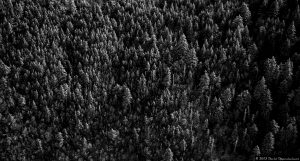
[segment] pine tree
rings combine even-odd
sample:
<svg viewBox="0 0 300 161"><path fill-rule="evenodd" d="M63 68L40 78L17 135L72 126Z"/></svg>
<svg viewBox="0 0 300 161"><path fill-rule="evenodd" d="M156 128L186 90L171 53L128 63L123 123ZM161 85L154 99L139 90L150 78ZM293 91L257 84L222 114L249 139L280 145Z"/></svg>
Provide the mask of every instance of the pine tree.
<svg viewBox="0 0 300 161"><path fill-rule="evenodd" d="M295 25L293 20L289 27L287 31L287 36L293 43L293 39L294 41L296 37L296 30Z"/></svg>
<svg viewBox="0 0 300 161"><path fill-rule="evenodd" d="M233 27L239 29L240 28L244 28L243 19L240 15L236 17L233 21Z"/></svg>
<svg viewBox="0 0 300 161"><path fill-rule="evenodd" d="M271 154L271 153L274 149L274 147L275 141L274 136L272 132L270 132L266 134L263 141L262 146L262 155L263 155L267 156Z"/></svg>
<svg viewBox="0 0 300 161"><path fill-rule="evenodd" d="M201 76L200 81L200 86L201 92L205 92L204 91L209 89L210 82L210 78L207 72L205 71L204 75Z"/></svg>
<svg viewBox="0 0 300 161"><path fill-rule="evenodd" d="M261 99L259 103L261 107L261 111L263 116L266 120L268 120L270 113L272 109L273 102L270 90L268 88L267 91L263 94Z"/></svg>
<svg viewBox="0 0 300 161"><path fill-rule="evenodd" d="M272 109L272 105L273 101L272 99L270 90L268 89L266 85L265 78L263 77L258 83L255 88L254 91L254 98L260 106L260 108L262 116L268 119L269 114Z"/></svg>
<svg viewBox="0 0 300 161"><path fill-rule="evenodd" d="M217 99L216 96L213 100L212 104L211 105L211 118L210 120L215 122L213 123L221 123L223 120L223 112L224 114L223 109L224 109L221 99Z"/></svg>
<svg viewBox="0 0 300 161"><path fill-rule="evenodd" d="M285 79L288 80L292 80L293 72L293 62L289 59L288 58L287 62L283 63L285 64L280 64L280 78L281 80Z"/></svg>
<svg viewBox="0 0 300 161"><path fill-rule="evenodd" d="M69 9L72 13L76 13L77 10L74 0L69 0Z"/></svg>
<svg viewBox="0 0 300 161"><path fill-rule="evenodd" d="M254 43L251 45L250 46L248 49L248 53L249 53L252 60L258 56L258 49L256 44Z"/></svg>
<svg viewBox="0 0 300 161"><path fill-rule="evenodd" d="M146 85L147 81L143 73L142 76L141 76L139 81L139 85L138 89L139 87L139 92L141 96L145 96L148 95L148 91L147 84Z"/></svg>
<svg viewBox="0 0 300 161"><path fill-rule="evenodd" d="M289 87L289 83L287 82L290 82L286 79L285 79L281 82L280 83L278 87L278 94L280 97L281 98L286 98L286 97L288 93Z"/></svg>
<svg viewBox="0 0 300 161"><path fill-rule="evenodd" d="M192 68L192 69L196 67L198 62L198 58L197 58L195 49L193 48L192 50L188 52L185 59L187 60L185 60L187 65Z"/></svg>
<svg viewBox="0 0 300 161"><path fill-rule="evenodd" d="M43 152L44 150L43 151L42 141L39 139L37 139L37 143L38 149L39 152Z"/></svg>
<svg viewBox="0 0 300 161"><path fill-rule="evenodd" d="M171 84L171 71L169 67L168 66L165 70L165 75L163 79L163 82L162 82L165 87L169 87Z"/></svg>
<svg viewBox="0 0 300 161"><path fill-rule="evenodd" d="M254 92L254 94L253 95L255 100L259 101L264 93L266 92L267 88L266 84L265 79L263 76L262 78L255 87Z"/></svg>
<svg viewBox="0 0 300 161"><path fill-rule="evenodd" d="M254 156L260 156L261 152L260 153L260 149L258 145L257 145L253 148L253 152L252 152Z"/></svg>
<svg viewBox="0 0 300 161"><path fill-rule="evenodd" d="M19 96L18 99L19 105L22 107L26 105L26 101L25 97L21 96Z"/></svg>
<svg viewBox="0 0 300 161"><path fill-rule="evenodd" d="M247 4L244 2L243 2L241 11L242 13L243 21L244 19L245 24L247 24L251 18L251 13L249 9L248 4Z"/></svg>
<svg viewBox="0 0 300 161"><path fill-rule="evenodd" d="M173 57L174 60L179 60L184 57L186 57L186 56L188 53L188 43L186 39L186 37L183 33L180 37L179 41L176 46L175 49L175 53L174 53L175 55Z"/></svg>
<svg viewBox="0 0 300 161"><path fill-rule="evenodd" d="M296 90L296 93L294 99L294 105L298 107L300 107L300 88L299 86Z"/></svg>
<svg viewBox="0 0 300 161"><path fill-rule="evenodd" d="M274 17L277 17L279 13L279 8L280 10L279 4L277 0L275 0L274 2L273 0L272 8L272 12Z"/></svg>
<svg viewBox="0 0 300 161"><path fill-rule="evenodd" d="M280 127L279 127L278 123L274 120L272 120L270 124L271 124L271 129L273 134L274 132L275 136L278 132Z"/></svg>
<svg viewBox="0 0 300 161"><path fill-rule="evenodd" d="M251 96L248 90L243 91L242 93L237 96L237 107L240 109L244 109L248 106L250 105L251 101Z"/></svg>
<svg viewBox="0 0 300 161"><path fill-rule="evenodd" d="M267 85L269 85L269 86L276 82L279 76L280 69L279 65L277 65L274 55L271 59L267 59L265 63L265 76Z"/></svg>
<svg viewBox="0 0 300 161"><path fill-rule="evenodd" d="M65 81L67 77L67 73L64 67L61 62L62 61L58 61L57 70L57 77L59 81L60 82Z"/></svg>
<svg viewBox="0 0 300 161"><path fill-rule="evenodd" d="M253 125L247 128L250 129L248 131L250 132L247 132L251 135L249 136L255 137L256 133L257 135L258 130L257 126L254 122Z"/></svg>
<svg viewBox="0 0 300 161"><path fill-rule="evenodd" d="M61 132L60 132L57 134L58 146L59 147L61 148L62 147L64 143L64 139Z"/></svg>
<svg viewBox="0 0 300 161"><path fill-rule="evenodd" d="M130 90L127 86L124 86L123 89L124 93L123 94L123 104L122 102L123 107L127 107L129 104L130 106L130 104L132 100L132 96Z"/></svg>
<svg viewBox="0 0 300 161"><path fill-rule="evenodd" d="M3 75L8 75L9 74L11 70L9 66L7 66L0 58L0 77L5 76Z"/></svg>
<svg viewBox="0 0 300 161"><path fill-rule="evenodd" d="M113 140L117 139L117 138L119 135L119 131L118 130L110 129L112 130L108 131L108 137Z"/></svg>
<svg viewBox="0 0 300 161"><path fill-rule="evenodd" d="M182 139L180 143L180 146L182 151L186 151L187 145L186 141L183 139Z"/></svg>
<svg viewBox="0 0 300 161"><path fill-rule="evenodd" d="M8 3L8 7L10 12L14 17L14 7L12 1L13 0L9 0L7 1Z"/></svg>
<svg viewBox="0 0 300 161"><path fill-rule="evenodd" d="M220 97L223 103L225 108L231 107L230 106L233 96L233 92L232 94L231 88L227 88L221 93L221 97Z"/></svg>
<svg viewBox="0 0 300 161"><path fill-rule="evenodd" d="M171 149L169 148L168 147L164 155L164 161L173 161L173 153Z"/></svg>

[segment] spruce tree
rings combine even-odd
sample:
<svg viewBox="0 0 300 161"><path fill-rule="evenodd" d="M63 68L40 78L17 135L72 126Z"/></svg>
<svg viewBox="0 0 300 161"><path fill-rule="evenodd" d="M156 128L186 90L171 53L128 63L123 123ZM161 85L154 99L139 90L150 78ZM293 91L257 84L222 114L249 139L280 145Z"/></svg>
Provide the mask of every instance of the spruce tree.
<svg viewBox="0 0 300 161"><path fill-rule="evenodd" d="M130 106L130 104L132 100L132 96L130 90L127 86L124 86L123 89L123 102L122 103L123 107L127 107L129 104Z"/></svg>
<svg viewBox="0 0 300 161"><path fill-rule="evenodd" d="M165 70L165 75L163 79L163 82L162 82L165 87L169 87L171 84L171 71L169 67L168 66Z"/></svg>
<svg viewBox="0 0 300 161"><path fill-rule="evenodd" d="M173 157L174 155L171 149L169 148L168 147L164 155L164 161L173 161Z"/></svg>
<svg viewBox="0 0 300 161"><path fill-rule="evenodd" d="M261 152L260 153L260 149L258 145L256 145L253 149L253 151L252 152L254 156L260 156Z"/></svg>
<svg viewBox="0 0 300 161"><path fill-rule="evenodd" d="M280 69L279 65L277 65L274 55L271 59L267 59L265 63L265 76L267 85L270 86L274 84L277 80L279 76Z"/></svg>
<svg viewBox="0 0 300 161"><path fill-rule="evenodd" d="M250 20L251 18L251 13L249 9L248 4L247 4L244 2L243 2L241 10L243 19L246 25Z"/></svg>
<svg viewBox="0 0 300 161"><path fill-rule="evenodd" d="M294 21L292 21L292 22L288 28L287 33L287 37L292 41L294 41L296 37L296 30Z"/></svg>
<svg viewBox="0 0 300 161"><path fill-rule="evenodd" d="M193 48L192 50L188 52L185 59L187 66L191 67L193 69L197 66L198 60L198 58L197 58L195 49Z"/></svg>
<svg viewBox="0 0 300 161"><path fill-rule="evenodd" d="M200 81L200 90L203 92L209 89L210 82L210 78L206 70L204 74L204 75L201 76Z"/></svg>
<svg viewBox="0 0 300 161"><path fill-rule="evenodd" d="M174 53L175 55L173 57L174 60L178 60L183 58L184 56L185 58L188 53L188 46L189 48L188 43L186 37L183 33L180 37L180 38L175 48L175 53Z"/></svg>
<svg viewBox="0 0 300 161"><path fill-rule="evenodd" d="M262 155L267 156L269 156L274 149L275 140L274 136L272 132L270 132L266 134L263 141L262 146Z"/></svg>

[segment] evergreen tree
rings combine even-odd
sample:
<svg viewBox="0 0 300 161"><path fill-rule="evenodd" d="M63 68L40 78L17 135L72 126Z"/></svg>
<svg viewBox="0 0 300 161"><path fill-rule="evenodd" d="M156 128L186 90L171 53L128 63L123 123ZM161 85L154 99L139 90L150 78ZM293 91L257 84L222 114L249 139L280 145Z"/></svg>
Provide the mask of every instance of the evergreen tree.
<svg viewBox="0 0 300 161"><path fill-rule="evenodd" d="M165 75L163 79L163 82L162 82L165 87L169 87L171 84L171 71L169 67L168 66L165 70Z"/></svg>
<svg viewBox="0 0 300 161"><path fill-rule="evenodd" d="M267 90L262 96L261 101L260 99L260 104L262 108L261 110L262 112L262 116L263 114L264 118L268 119L271 111L272 109L273 102L271 94L269 89L267 89Z"/></svg>
<svg viewBox="0 0 300 161"><path fill-rule="evenodd" d="M139 92L141 96L145 96L148 95L147 83L146 85L147 81L143 73L142 76L140 78L139 83L139 87L138 87L140 92Z"/></svg>
<svg viewBox="0 0 300 161"><path fill-rule="evenodd" d="M201 76L200 81L200 88L201 92L203 92L209 89L210 81L210 79L208 73L205 71L204 75Z"/></svg>
<svg viewBox="0 0 300 161"><path fill-rule="evenodd" d="M262 79L258 82L256 86L255 87L254 92L253 96L254 94L254 100L255 98L258 102L266 91L267 89L266 82L264 77L262 77Z"/></svg>
<svg viewBox="0 0 300 161"><path fill-rule="evenodd" d="M288 28L287 32L287 36L290 40L294 41L296 36L296 30L295 25L293 20L292 22Z"/></svg>
<svg viewBox="0 0 300 161"><path fill-rule="evenodd" d="M221 94L220 100L221 99L224 105L224 107L228 108L228 106L229 108L232 101L233 97L233 92L232 94L231 88L226 88Z"/></svg>
<svg viewBox="0 0 300 161"><path fill-rule="evenodd" d="M272 106L273 102L270 90L268 89L266 85L265 79L263 76L262 79L259 81L254 90L254 98L260 106L260 110L263 117L267 119L266 120L268 119L271 109L272 111Z"/></svg>
<svg viewBox="0 0 300 161"><path fill-rule="evenodd" d="M274 136L272 132L270 132L266 134L263 141L262 146L262 155L269 156L274 149L274 147L275 141Z"/></svg>
<svg viewBox="0 0 300 161"><path fill-rule="evenodd" d="M174 53L175 55L173 57L174 60L178 60L182 58L187 57L188 51L189 51L189 47L188 43L186 39L186 37L183 33L180 37L180 38L175 48L175 53Z"/></svg>
<svg viewBox="0 0 300 161"><path fill-rule="evenodd" d="M132 98L132 96L130 90L127 86L124 86L123 89L123 102L122 103L123 107L126 107L131 104Z"/></svg>
<svg viewBox="0 0 300 161"><path fill-rule="evenodd" d="M249 9L248 4L247 4L244 2L243 2L241 10L242 16L245 23L246 25L248 23L251 18L251 13Z"/></svg>
<svg viewBox="0 0 300 161"><path fill-rule="evenodd" d="M246 107L250 105L251 101L251 96L248 90L243 91L241 94L240 93L237 97L237 107L241 109L245 109Z"/></svg>
<svg viewBox="0 0 300 161"><path fill-rule="evenodd" d="M288 80L292 80L293 72L293 63L289 58L285 63L280 65L280 78L281 80L285 79Z"/></svg>
<svg viewBox="0 0 300 161"><path fill-rule="evenodd" d="M250 46L248 49L248 53L250 54L251 59L253 59L257 57L258 55L258 48L256 44L254 43L251 45Z"/></svg>
<svg viewBox="0 0 300 161"><path fill-rule="evenodd" d="M267 61L265 63L265 74L266 82L269 86L276 82L279 76L280 69L279 65L277 65L274 55L271 59L267 59Z"/></svg>
<svg viewBox="0 0 300 161"><path fill-rule="evenodd" d="M296 156L299 148L299 109L300 105L299 36L297 30L300 24L299 0L290 0L236 1L230 0L225 2L202 0L151 1L137 0L122 1L84 0L39 1L27 0L0 0L0 132L1 136L0 147L0 160L165 160L169 161L198 160L248 160L260 155L284 154L288 156Z"/></svg>
<svg viewBox="0 0 300 161"><path fill-rule="evenodd" d="M69 9L72 13L76 13L77 11L76 4L75 6L75 1L73 0L69 0Z"/></svg>
<svg viewBox="0 0 300 161"><path fill-rule="evenodd" d="M1 77L5 75L8 75L10 72L11 71L10 67L5 64L4 63L0 58L0 74L1 72L0 77Z"/></svg>
<svg viewBox="0 0 300 161"><path fill-rule="evenodd" d="M187 60L185 60L187 65L192 68L192 69L196 67L198 62L198 58L197 58L195 49L192 49L192 50L188 52L185 59Z"/></svg>
<svg viewBox="0 0 300 161"><path fill-rule="evenodd" d="M186 141L183 139L182 139L180 143L180 146L182 151L186 151L187 145Z"/></svg>
<svg viewBox="0 0 300 161"><path fill-rule="evenodd" d="M253 148L253 152L252 152L254 156L260 156L261 152L260 153L260 149L258 145L257 145Z"/></svg>
<svg viewBox="0 0 300 161"><path fill-rule="evenodd" d="M168 147L164 155L164 161L173 161L173 153L171 149L169 148Z"/></svg>
<svg viewBox="0 0 300 161"><path fill-rule="evenodd" d="M274 132L275 136L278 132L280 127L279 127L278 123L274 120L272 120L271 123L271 130L273 134Z"/></svg>
<svg viewBox="0 0 300 161"><path fill-rule="evenodd" d="M300 87L296 89L296 94L294 98L294 105L298 107L300 107Z"/></svg>
<svg viewBox="0 0 300 161"><path fill-rule="evenodd" d="M279 13L280 6L279 5L278 0L274 0L276 1L273 1L272 6L272 12L274 17L277 17Z"/></svg>
<svg viewBox="0 0 300 161"><path fill-rule="evenodd" d="M118 139L116 138L119 137L119 131L118 130L110 129L112 130L108 131L108 137L113 140L114 140Z"/></svg>
<svg viewBox="0 0 300 161"><path fill-rule="evenodd" d="M64 143L64 139L61 132L60 132L57 134L58 146L59 147L61 148L62 147Z"/></svg>

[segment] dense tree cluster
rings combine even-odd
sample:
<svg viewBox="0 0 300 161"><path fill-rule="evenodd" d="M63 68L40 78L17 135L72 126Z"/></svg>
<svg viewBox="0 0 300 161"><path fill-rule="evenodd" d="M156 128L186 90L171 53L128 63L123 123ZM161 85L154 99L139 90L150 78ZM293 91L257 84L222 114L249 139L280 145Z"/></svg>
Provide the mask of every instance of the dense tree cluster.
<svg viewBox="0 0 300 161"><path fill-rule="evenodd" d="M300 120L300 2L296 0L265 0L261 1L213 0L127 0L120 1L83 0L0 0L0 160L6 161L15 160L141 160L164 161L203 160L247 160L260 155L300 156L300 140L298 136Z"/></svg>

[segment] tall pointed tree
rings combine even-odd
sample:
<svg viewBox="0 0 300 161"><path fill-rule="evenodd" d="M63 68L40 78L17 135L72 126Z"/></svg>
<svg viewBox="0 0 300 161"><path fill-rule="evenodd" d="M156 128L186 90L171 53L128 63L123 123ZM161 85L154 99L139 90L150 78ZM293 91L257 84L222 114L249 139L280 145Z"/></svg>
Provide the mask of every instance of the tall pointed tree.
<svg viewBox="0 0 300 161"><path fill-rule="evenodd" d="M288 28L287 32L287 36L293 43L293 39L294 41L296 37L296 28L293 20L292 22Z"/></svg>
<svg viewBox="0 0 300 161"><path fill-rule="evenodd" d="M266 134L263 141L262 146L262 155L263 155L267 156L271 154L271 153L274 149L275 140L274 136L272 132L270 132Z"/></svg>
<svg viewBox="0 0 300 161"><path fill-rule="evenodd" d="M267 85L269 85L269 86L276 82L277 78L278 80L280 69L279 65L277 65L274 55L271 59L267 59L265 63L265 76Z"/></svg>
<svg viewBox="0 0 300 161"><path fill-rule="evenodd" d="M259 100L260 100L260 99L263 94L267 89L266 82L264 77L262 77L262 78L257 84L255 87L253 97L254 95L254 99Z"/></svg>
<svg viewBox="0 0 300 161"><path fill-rule="evenodd" d="M253 149L253 151L252 152L254 156L260 156L261 152L260 153L260 149L258 145L256 145Z"/></svg>
<svg viewBox="0 0 300 161"><path fill-rule="evenodd" d="M171 149L169 148L168 147L164 155L164 161L173 161L173 157L174 155Z"/></svg>
<svg viewBox="0 0 300 161"><path fill-rule="evenodd" d="M205 92L204 91L209 89L210 82L210 78L206 70L204 74L204 75L201 76L200 81L200 88L201 92Z"/></svg>
<svg viewBox="0 0 300 161"><path fill-rule="evenodd" d="M175 48L173 59L176 60L178 60L184 57L186 57L186 56L188 53L188 46L189 48L188 43L186 37L183 33L180 37L180 38Z"/></svg>
<svg viewBox="0 0 300 161"><path fill-rule="evenodd" d="M195 49L194 48L186 54L185 61L188 67L192 68L192 69L196 67L198 62L198 58L197 58Z"/></svg>
<svg viewBox="0 0 300 161"><path fill-rule="evenodd" d="M267 88L265 79L263 76L262 79L259 81L254 90L254 98L260 106L260 111L263 117L264 117L267 121L270 113L270 112L272 109L273 100L272 99L270 90Z"/></svg>
<svg viewBox="0 0 300 161"><path fill-rule="evenodd" d="M127 108L128 104L129 106L132 100L132 96L129 88L125 85L124 87L123 85L123 100L122 104L125 108L126 106Z"/></svg>
<svg viewBox="0 0 300 161"><path fill-rule="evenodd" d="M163 77L163 82L162 82L165 87L169 87L171 84L171 71L169 67L168 66L165 70L164 79Z"/></svg>
<svg viewBox="0 0 300 161"><path fill-rule="evenodd" d="M244 2L243 2L241 10L242 16L245 24L247 24L251 18L251 13L249 9L248 4L247 4Z"/></svg>

